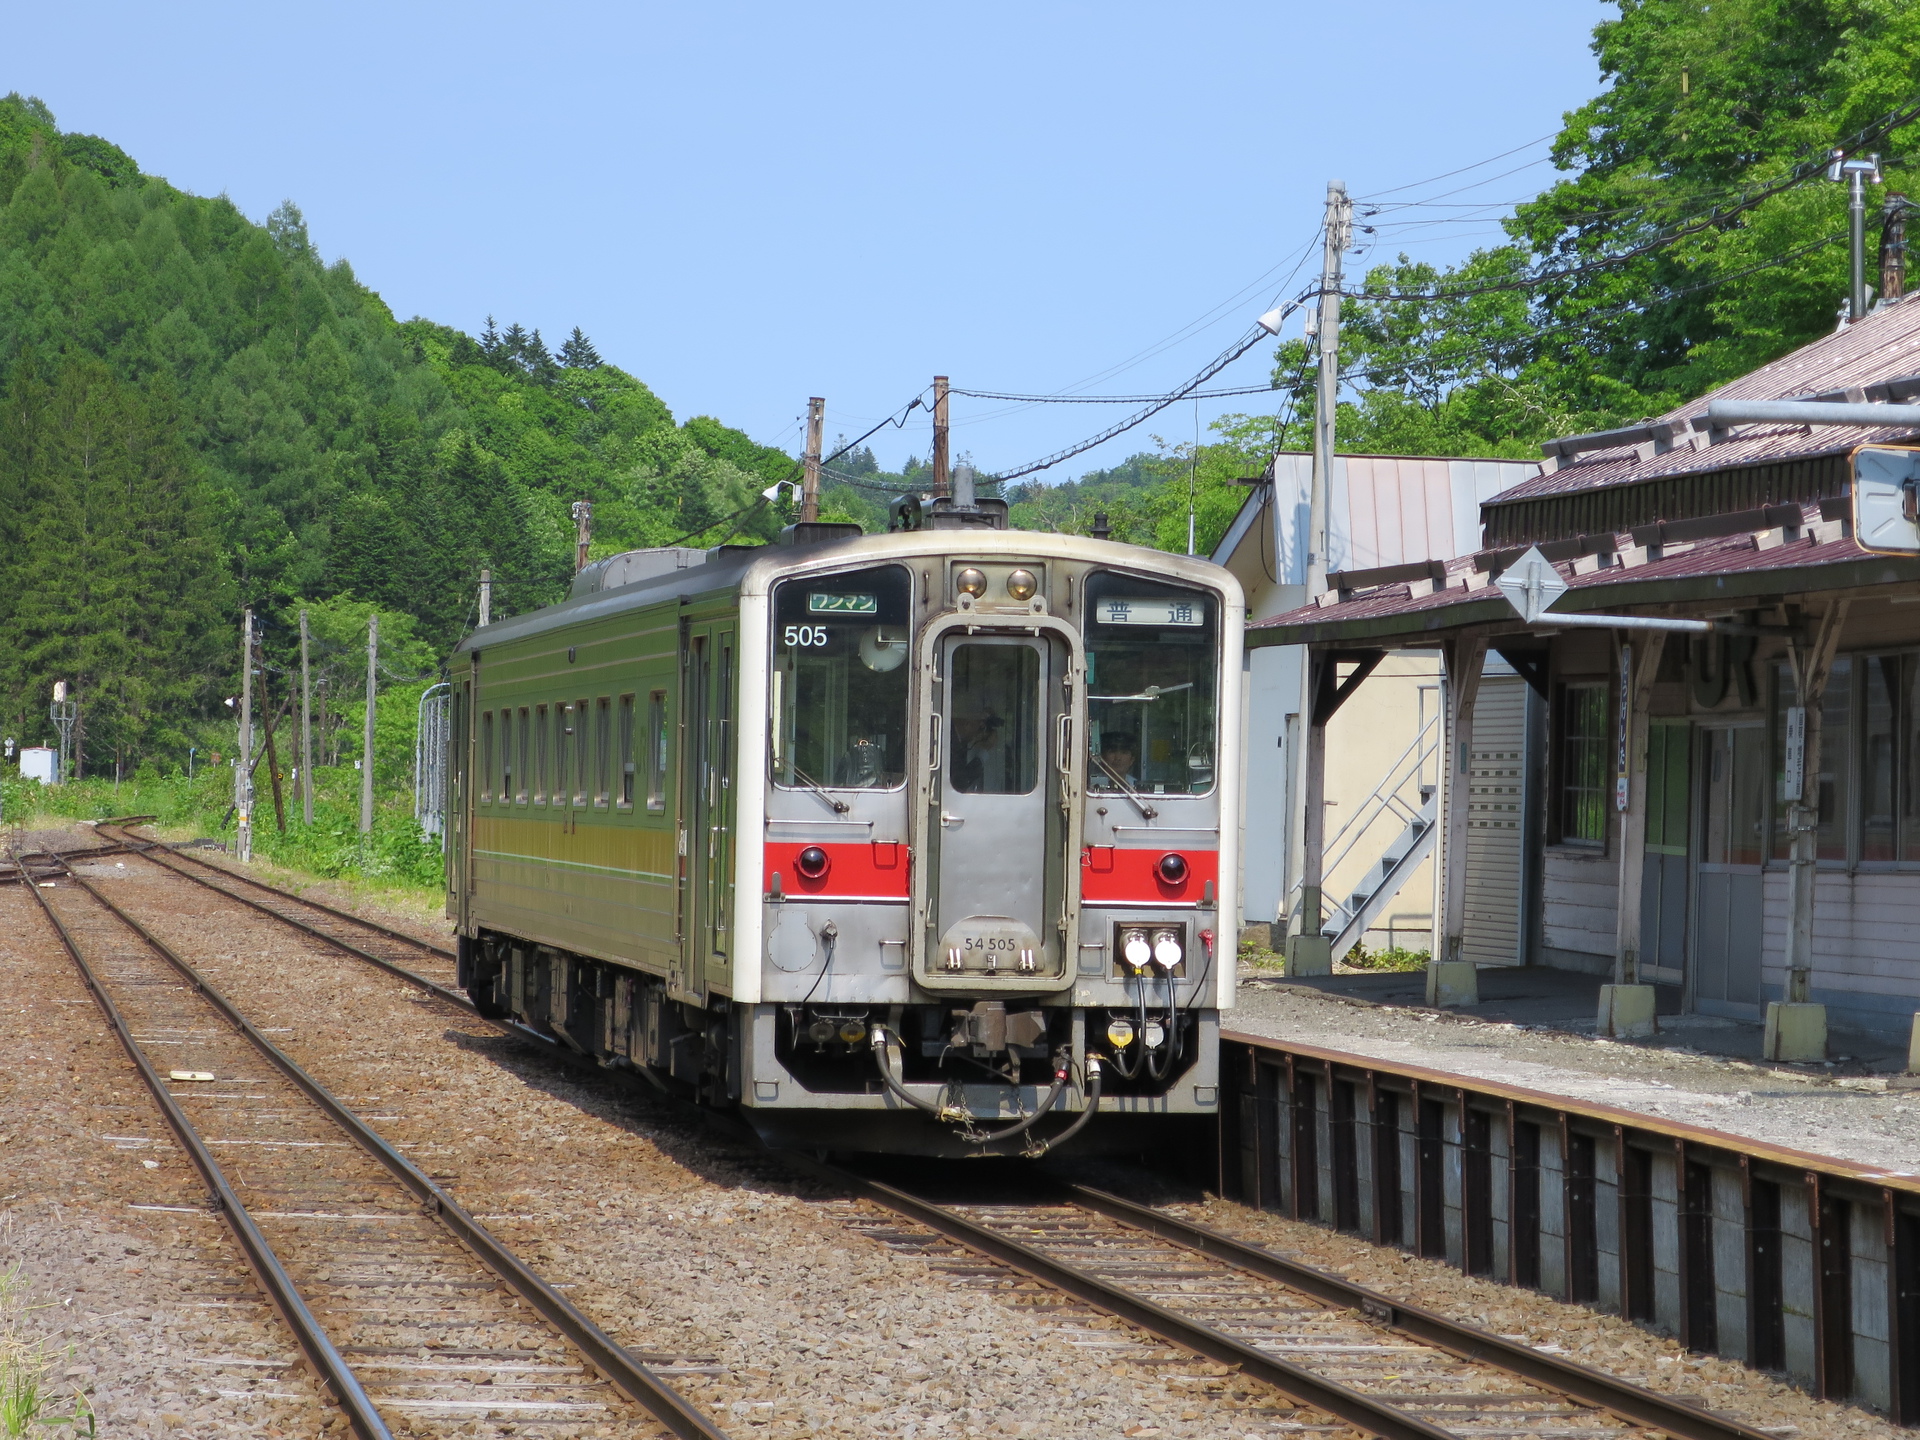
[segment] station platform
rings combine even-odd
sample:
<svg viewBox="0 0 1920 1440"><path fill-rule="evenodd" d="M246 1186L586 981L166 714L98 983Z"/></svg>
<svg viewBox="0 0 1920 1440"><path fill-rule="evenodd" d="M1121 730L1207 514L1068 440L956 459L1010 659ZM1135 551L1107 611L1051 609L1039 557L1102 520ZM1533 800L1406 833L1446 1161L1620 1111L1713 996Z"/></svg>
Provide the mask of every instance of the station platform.
<svg viewBox="0 0 1920 1440"><path fill-rule="evenodd" d="M1594 1034L1602 976L1536 966L1486 967L1478 971L1480 1005L1453 1010L1463 1018L1533 1030L1552 1030L1590 1037ZM1657 1033L1650 1037L1613 1042L1651 1050L1675 1050L1753 1062L1762 1060L1762 1022L1684 1012L1684 996L1679 986L1656 986ZM1424 971L1359 971L1290 979L1257 970L1243 971L1241 985L1254 990L1284 987L1385 1007L1427 1009ZM1905 1068L1906 1047L1885 1037L1847 1029L1836 1023L1830 1037L1831 1064L1825 1068L1851 1074L1893 1074Z"/></svg>

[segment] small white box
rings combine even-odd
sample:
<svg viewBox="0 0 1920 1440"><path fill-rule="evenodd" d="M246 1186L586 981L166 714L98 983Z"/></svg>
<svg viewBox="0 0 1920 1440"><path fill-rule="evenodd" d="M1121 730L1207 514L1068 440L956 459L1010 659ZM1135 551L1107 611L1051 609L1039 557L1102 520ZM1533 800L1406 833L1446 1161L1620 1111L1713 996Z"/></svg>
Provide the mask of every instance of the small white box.
<svg viewBox="0 0 1920 1440"><path fill-rule="evenodd" d="M50 785L60 783L58 751L52 747L22 747L20 754L20 772L23 779L34 779Z"/></svg>

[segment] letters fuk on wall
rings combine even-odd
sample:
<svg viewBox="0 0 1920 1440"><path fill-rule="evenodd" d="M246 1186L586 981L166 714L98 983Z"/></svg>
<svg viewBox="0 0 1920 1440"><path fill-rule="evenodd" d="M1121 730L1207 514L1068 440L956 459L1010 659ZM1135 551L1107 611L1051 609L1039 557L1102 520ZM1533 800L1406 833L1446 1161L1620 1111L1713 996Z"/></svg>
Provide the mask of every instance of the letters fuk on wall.
<svg viewBox="0 0 1920 1440"><path fill-rule="evenodd" d="M1622 642L1619 651L1619 666L1616 781L1616 810L1624 813L1629 807L1629 755L1632 685L1632 645Z"/></svg>

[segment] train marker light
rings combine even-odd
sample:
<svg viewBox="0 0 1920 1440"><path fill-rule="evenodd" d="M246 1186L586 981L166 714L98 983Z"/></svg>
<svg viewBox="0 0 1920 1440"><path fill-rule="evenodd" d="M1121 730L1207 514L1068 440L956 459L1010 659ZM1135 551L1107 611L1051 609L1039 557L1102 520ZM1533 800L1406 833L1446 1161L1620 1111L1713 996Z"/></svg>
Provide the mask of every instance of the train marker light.
<svg viewBox="0 0 1920 1440"><path fill-rule="evenodd" d="M1122 1049L1131 1044L1135 1036L1135 1028L1132 1021L1126 1017L1115 1015L1109 1021L1106 1032L1106 1039L1116 1049Z"/></svg>
<svg viewBox="0 0 1920 1440"><path fill-rule="evenodd" d="M1174 886L1184 882L1188 875L1189 869L1188 863L1183 856L1177 853L1170 853L1161 857L1156 866L1157 873L1163 882Z"/></svg>
<svg viewBox="0 0 1920 1440"><path fill-rule="evenodd" d="M1148 1049L1159 1049L1166 1041L1166 1031L1161 1022L1150 1018L1146 1023L1142 1033L1144 1043Z"/></svg>
<svg viewBox="0 0 1920 1440"><path fill-rule="evenodd" d="M819 880L826 876L830 868L830 858L825 850L818 846L809 846L800 852L795 863L796 868L802 876L810 880Z"/></svg>
<svg viewBox="0 0 1920 1440"><path fill-rule="evenodd" d="M960 571L957 578L956 587L959 593L976 599L985 593L987 584L986 575L978 569L969 567Z"/></svg>
<svg viewBox="0 0 1920 1440"><path fill-rule="evenodd" d="M1029 601L1037 591L1037 579L1031 572L1024 569L1015 569L1006 578L1006 590L1009 597L1018 602Z"/></svg>
<svg viewBox="0 0 1920 1440"><path fill-rule="evenodd" d="M1171 971L1179 965L1183 957L1182 950L1177 932L1170 930L1162 930L1155 933L1153 947L1153 959L1164 969Z"/></svg>
<svg viewBox="0 0 1920 1440"><path fill-rule="evenodd" d="M1135 929L1126 931L1122 938L1122 946L1123 954L1127 962L1136 972L1145 970L1151 957L1151 952L1147 935L1144 930Z"/></svg>
<svg viewBox="0 0 1920 1440"><path fill-rule="evenodd" d="M849 1018L842 1021L839 1027L838 1034L841 1041L849 1045L859 1044L866 1036L865 1021L855 1018Z"/></svg>

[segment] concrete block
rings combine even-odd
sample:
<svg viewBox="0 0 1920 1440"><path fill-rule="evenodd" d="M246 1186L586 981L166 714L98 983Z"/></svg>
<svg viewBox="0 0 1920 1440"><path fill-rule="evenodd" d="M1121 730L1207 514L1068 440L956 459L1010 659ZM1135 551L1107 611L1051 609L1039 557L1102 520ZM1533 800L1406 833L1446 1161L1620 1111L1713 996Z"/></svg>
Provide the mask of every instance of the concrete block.
<svg viewBox="0 0 1920 1440"><path fill-rule="evenodd" d="M1600 988L1596 1033L1602 1037L1629 1038L1651 1036L1657 1029L1655 1014L1656 994L1653 986L1605 984Z"/></svg>
<svg viewBox="0 0 1920 1440"><path fill-rule="evenodd" d="M1827 1057L1827 1018L1824 1004L1769 1002L1766 1012L1763 1043L1764 1059L1783 1062L1823 1062Z"/></svg>
<svg viewBox="0 0 1920 1440"><path fill-rule="evenodd" d="M1430 961L1427 970L1427 1004L1435 1006L1473 1006L1479 1004L1477 977L1479 968L1472 962L1452 961Z"/></svg>
<svg viewBox="0 0 1920 1440"><path fill-rule="evenodd" d="M1920 1075L1920 1012L1916 1012L1913 1017L1906 1073L1910 1075Z"/></svg>
<svg viewBox="0 0 1920 1440"><path fill-rule="evenodd" d="M1332 975L1331 940L1323 935L1297 934L1288 937L1285 961L1285 973L1289 978L1307 976Z"/></svg>

